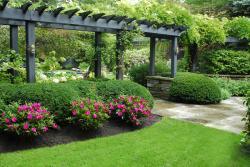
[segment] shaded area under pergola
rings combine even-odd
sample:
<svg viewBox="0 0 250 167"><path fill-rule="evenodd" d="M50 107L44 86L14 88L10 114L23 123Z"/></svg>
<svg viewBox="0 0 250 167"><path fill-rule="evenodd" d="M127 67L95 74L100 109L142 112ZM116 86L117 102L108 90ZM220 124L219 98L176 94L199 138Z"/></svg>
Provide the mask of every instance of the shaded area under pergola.
<svg viewBox="0 0 250 167"><path fill-rule="evenodd" d="M63 6L50 11L46 11L47 6L42 6L38 7L34 10L28 10L32 5L32 3L25 3L19 8L7 8L8 0L4 0L0 8L0 25L10 25L10 48L18 52L18 26L25 26L26 42L26 59L27 81L30 83L35 82L35 27L52 28L58 29L73 30L95 32L95 76L100 78L101 74L101 33L109 33L116 34L117 43L116 48L116 79L123 79L123 70L124 60L123 56L124 48L122 45L120 38L122 38L121 33L126 26L126 31L134 30L133 29L137 23L145 37L150 37L150 58L149 75L155 75L155 56L156 38L159 38L171 40L170 52L171 56L171 77L175 77L177 69L177 41L180 36L186 29L186 27L173 25L159 24L155 22L151 22L146 20L137 20L134 18L129 18L125 16L107 15L103 13L96 14L92 14L92 11L88 11L77 13L79 9L64 10Z"/></svg>

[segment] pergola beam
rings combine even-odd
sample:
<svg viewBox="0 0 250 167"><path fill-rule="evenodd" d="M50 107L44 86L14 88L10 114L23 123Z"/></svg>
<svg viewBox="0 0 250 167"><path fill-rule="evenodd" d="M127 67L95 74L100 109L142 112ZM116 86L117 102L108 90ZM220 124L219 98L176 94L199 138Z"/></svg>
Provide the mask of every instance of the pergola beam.
<svg viewBox="0 0 250 167"><path fill-rule="evenodd" d="M27 11L24 14L22 9L8 8L6 8L2 11L0 11L0 19L14 20L21 21L27 21L41 23L46 23L57 24L66 25L77 26L88 27L99 28L115 30L123 30L124 24L127 22L122 22L125 18L121 16L119 18L117 17L111 20L107 23L107 19L99 18L98 21L94 19L91 17L87 17L83 20L82 16L77 16L75 15L70 18L69 16L64 14L60 14L56 17L50 12L45 12L40 16L38 11ZM145 24L140 24L139 28L140 27L143 33L147 33L153 35L162 35L162 39L168 36L180 36L181 31L177 30L175 31L172 29L167 29L163 27L156 29ZM133 29L133 25L128 26L128 30L132 30Z"/></svg>
<svg viewBox="0 0 250 167"><path fill-rule="evenodd" d="M79 10L80 12L80 9L76 8L75 9L71 9L64 12L64 14L68 16L69 19L73 17Z"/></svg>
<svg viewBox="0 0 250 167"><path fill-rule="evenodd" d="M40 6L35 9L35 10L39 12L37 13L41 16L48 7L47 5L43 5L45 6Z"/></svg>
<svg viewBox="0 0 250 167"><path fill-rule="evenodd" d="M50 12L54 13L53 14L55 18L56 17L66 8L62 7L58 7L60 8L57 8Z"/></svg>
<svg viewBox="0 0 250 167"><path fill-rule="evenodd" d="M66 25L60 24L44 23L36 23L36 27L49 28L57 29L74 30L81 31L96 32L100 32L116 34L118 31L114 29L108 29L100 28L88 27L78 26ZM25 21L6 20L0 19L0 25L12 25L21 26L25 26Z"/></svg>
<svg viewBox="0 0 250 167"><path fill-rule="evenodd" d="M27 12L29 8L30 6L31 8L32 2L28 2L24 4L21 6L21 9L23 14Z"/></svg>
<svg viewBox="0 0 250 167"><path fill-rule="evenodd" d="M91 11L84 11L86 12L79 13L79 17L80 15L82 17L82 21L83 20L89 15L93 12Z"/></svg>

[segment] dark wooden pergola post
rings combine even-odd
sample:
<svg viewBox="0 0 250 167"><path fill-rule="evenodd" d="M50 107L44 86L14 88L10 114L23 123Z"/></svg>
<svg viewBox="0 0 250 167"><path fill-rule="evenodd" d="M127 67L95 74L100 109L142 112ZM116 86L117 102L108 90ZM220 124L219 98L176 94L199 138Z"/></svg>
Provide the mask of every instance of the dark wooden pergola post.
<svg viewBox="0 0 250 167"><path fill-rule="evenodd" d="M18 52L18 26L14 25L11 25L10 28L10 49L15 50L17 54Z"/></svg>
<svg viewBox="0 0 250 167"><path fill-rule="evenodd" d="M150 60L149 71L149 75L151 76L155 75L155 54L156 40L154 37L150 37Z"/></svg>
<svg viewBox="0 0 250 167"><path fill-rule="evenodd" d="M19 50L18 49L18 26L14 25L10 25L10 48L11 50L15 50L15 51L17 54ZM11 83L14 83L14 78L16 75L16 73L14 69L10 69L9 72L10 72L12 76L11 81ZM13 60L14 59L10 60L13 61Z"/></svg>
<svg viewBox="0 0 250 167"><path fill-rule="evenodd" d="M116 70L116 79L119 80L123 80L123 75L124 59L124 46L122 46L121 39L121 34L119 33L117 34L116 35L116 67L117 65Z"/></svg>
<svg viewBox="0 0 250 167"><path fill-rule="evenodd" d="M27 22L25 23L26 39L26 63L27 81L29 83L34 83L36 79L35 78L35 23L33 22Z"/></svg>
<svg viewBox="0 0 250 167"><path fill-rule="evenodd" d="M101 32L95 32L95 76L96 78L101 77Z"/></svg>
<svg viewBox="0 0 250 167"><path fill-rule="evenodd" d="M171 41L171 52L170 50L171 54L171 76L173 79L176 75L177 71L177 60L178 48L177 37L174 37Z"/></svg>

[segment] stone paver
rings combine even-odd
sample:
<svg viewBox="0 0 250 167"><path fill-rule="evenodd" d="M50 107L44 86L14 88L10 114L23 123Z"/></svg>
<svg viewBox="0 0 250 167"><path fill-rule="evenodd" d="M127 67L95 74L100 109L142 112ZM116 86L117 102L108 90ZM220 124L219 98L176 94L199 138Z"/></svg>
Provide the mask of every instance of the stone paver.
<svg viewBox="0 0 250 167"><path fill-rule="evenodd" d="M219 104L209 105L198 105L190 104L176 103L158 99L155 100L155 106L152 113L163 116L167 116L171 118L189 121L202 124L206 126L215 128L232 132L236 133L240 133L244 128L244 122L241 121L245 114L247 109L243 104L242 98L236 97L231 98L223 101Z"/></svg>

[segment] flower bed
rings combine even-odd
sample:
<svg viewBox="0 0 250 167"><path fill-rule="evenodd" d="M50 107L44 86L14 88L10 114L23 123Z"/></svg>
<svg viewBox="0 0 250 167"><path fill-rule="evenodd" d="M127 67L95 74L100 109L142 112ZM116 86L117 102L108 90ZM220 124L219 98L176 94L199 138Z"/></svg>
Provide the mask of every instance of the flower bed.
<svg viewBox="0 0 250 167"><path fill-rule="evenodd" d="M72 116L68 118L73 124L77 124L78 125L83 129L87 130L88 129L96 129L102 125L108 118L108 109L107 109L105 104L101 102L99 102L89 99L84 99L82 100L73 101L72 103L71 114Z"/></svg>
<svg viewBox="0 0 250 167"><path fill-rule="evenodd" d="M54 123L54 116L50 114L50 113L46 108L42 107L40 103L32 103L21 105L17 103L13 103L13 104L6 106L4 111L1 112L0 121L1 128L6 132L14 133L18 135L39 135L48 131L49 128L53 128L57 129L58 125Z"/></svg>
<svg viewBox="0 0 250 167"><path fill-rule="evenodd" d="M128 123L131 123L132 125L139 126L143 124L143 120L140 118L150 117L151 113L150 109L148 105L147 101L142 98L135 96L121 96L117 99L115 99L109 104L110 114L112 118L117 119L117 118L123 120Z"/></svg>

